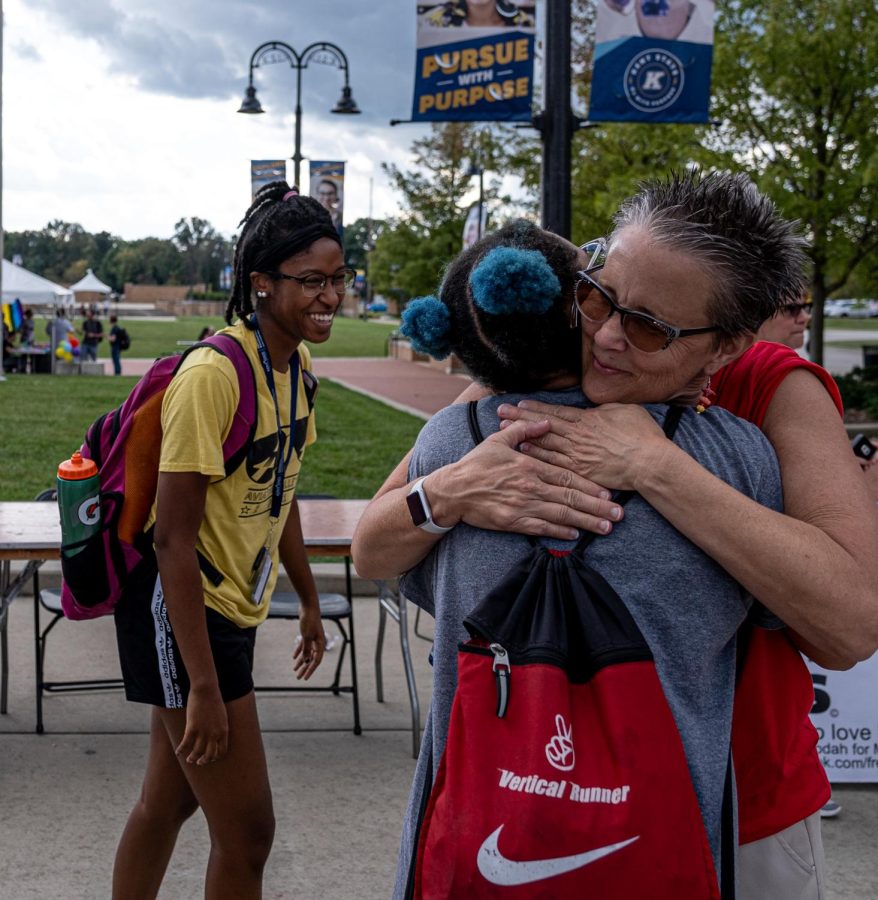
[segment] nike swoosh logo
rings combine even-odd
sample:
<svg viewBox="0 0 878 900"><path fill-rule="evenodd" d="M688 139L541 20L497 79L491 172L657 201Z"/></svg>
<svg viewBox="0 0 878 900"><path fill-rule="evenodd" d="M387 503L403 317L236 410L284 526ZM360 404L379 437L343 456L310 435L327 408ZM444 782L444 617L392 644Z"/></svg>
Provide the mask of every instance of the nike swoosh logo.
<svg viewBox="0 0 878 900"><path fill-rule="evenodd" d="M493 884L501 886L511 886L522 885L564 874L587 865L613 853L636 841L639 836L620 842L570 856L538 860L518 861L507 859L500 851L498 845L499 836L504 826L502 825L485 839L478 851L477 858L478 869L484 878Z"/></svg>

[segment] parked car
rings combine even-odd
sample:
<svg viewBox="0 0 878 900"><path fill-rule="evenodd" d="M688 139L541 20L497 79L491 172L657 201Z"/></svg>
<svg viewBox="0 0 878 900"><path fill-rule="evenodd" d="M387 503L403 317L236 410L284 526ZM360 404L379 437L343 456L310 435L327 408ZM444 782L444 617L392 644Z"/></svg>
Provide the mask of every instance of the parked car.
<svg viewBox="0 0 878 900"><path fill-rule="evenodd" d="M840 318L867 318L877 314L871 311L870 305L870 301L854 299L837 299L826 301L824 308L824 315L827 317Z"/></svg>

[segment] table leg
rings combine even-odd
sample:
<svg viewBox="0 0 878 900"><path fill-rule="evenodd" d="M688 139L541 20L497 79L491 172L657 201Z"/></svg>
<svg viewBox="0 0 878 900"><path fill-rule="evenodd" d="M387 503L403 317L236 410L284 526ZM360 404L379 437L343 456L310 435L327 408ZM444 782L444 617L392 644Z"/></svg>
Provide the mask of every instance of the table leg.
<svg viewBox="0 0 878 900"><path fill-rule="evenodd" d="M8 611L8 605L5 601L10 575L10 561L4 560L0 569L0 596L3 600L0 610L0 714L7 714L8 708L8 638L7 633Z"/></svg>
<svg viewBox="0 0 878 900"><path fill-rule="evenodd" d="M7 632L9 607L19 592L24 583L33 576L42 563L41 559L28 561L20 573L13 579L11 575L10 560L4 560L0 569L0 714L6 714L8 701L8 637Z"/></svg>

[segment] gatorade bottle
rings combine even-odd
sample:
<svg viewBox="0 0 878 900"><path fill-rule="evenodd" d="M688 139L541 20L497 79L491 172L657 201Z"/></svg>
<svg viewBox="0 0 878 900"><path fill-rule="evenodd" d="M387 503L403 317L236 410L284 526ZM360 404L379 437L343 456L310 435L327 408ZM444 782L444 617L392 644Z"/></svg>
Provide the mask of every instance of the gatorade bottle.
<svg viewBox="0 0 878 900"><path fill-rule="evenodd" d="M79 452L74 452L71 458L62 462L58 467L57 478L57 497L61 520L62 547L67 547L72 544L78 545L68 549L62 549L62 555L69 558L81 552L84 548L84 541L100 530L101 522L100 497L100 484L97 467L93 460L83 458Z"/></svg>

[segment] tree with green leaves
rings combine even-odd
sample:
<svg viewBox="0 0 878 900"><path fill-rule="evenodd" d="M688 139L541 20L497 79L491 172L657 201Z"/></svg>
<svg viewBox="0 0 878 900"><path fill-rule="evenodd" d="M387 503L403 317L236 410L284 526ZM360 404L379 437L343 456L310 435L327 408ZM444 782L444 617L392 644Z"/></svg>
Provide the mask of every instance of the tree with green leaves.
<svg viewBox="0 0 878 900"><path fill-rule="evenodd" d="M410 171L388 164L383 165L397 191L402 195L400 216L388 225L376 241L371 260L373 285L376 291L403 301L415 296L434 292L446 263L461 250L463 230L467 210L463 199L473 191L475 170L483 169L484 203L506 206L512 201L501 195L498 173L505 170L505 156L496 131L485 126L454 122L433 125L429 136L413 142L415 169Z"/></svg>
<svg viewBox="0 0 878 900"><path fill-rule="evenodd" d="M172 241L151 237L134 241L122 242L108 254L104 267L110 274L110 283L120 290L124 289L125 283L150 284L183 284L183 270L181 254Z"/></svg>
<svg viewBox="0 0 878 900"><path fill-rule="evenodd" d="M218 286L223 267L232 257L232 247L230 243L217 232L209 222L198 217L181 218L175 225L175 232L172 240L181 255L183 282L190 284L204 283L208 288Z"/></svg>
<svg viewBox="0 0 878 900"><path fill-rule="evenodd" d="M732 150L738 163L786 214L802 221L812 265L811 286L814 310L810 356L818 363L823 360L823 304L828 295L846 288L855 270L863 271L878 251L878 9L875 0L730 0L720 6L715 52L713 88L715 113L723 120L720 130L709 138L715 145Z"/></svg>

